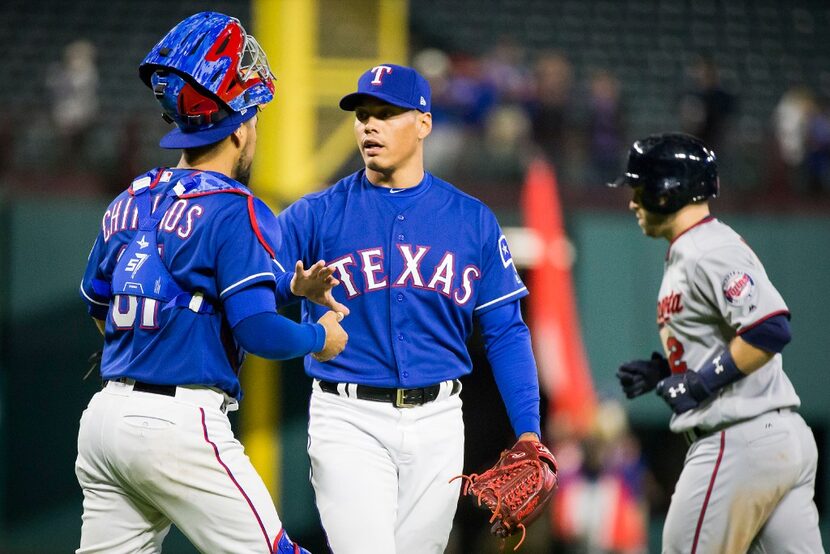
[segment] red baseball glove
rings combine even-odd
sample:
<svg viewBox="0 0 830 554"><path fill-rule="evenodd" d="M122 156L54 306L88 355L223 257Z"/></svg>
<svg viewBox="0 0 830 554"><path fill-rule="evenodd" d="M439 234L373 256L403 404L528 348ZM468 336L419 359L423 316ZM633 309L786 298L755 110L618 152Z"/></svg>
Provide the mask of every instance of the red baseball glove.
<svg viewBox="0 0 830 554"><path fill-rule="evenodd" d="M481 474L460 475L465 481L461 494L474 496L479 506L483 503L493 514L489 521L493 524L490 532L503 539L521 529L523 537L514 548L516 551L525 539L525 527L539 516L549 501L557 482L557 462L547 447L535 440L519 441L511 448L502 452L499 461L491 468Z"/></svg>

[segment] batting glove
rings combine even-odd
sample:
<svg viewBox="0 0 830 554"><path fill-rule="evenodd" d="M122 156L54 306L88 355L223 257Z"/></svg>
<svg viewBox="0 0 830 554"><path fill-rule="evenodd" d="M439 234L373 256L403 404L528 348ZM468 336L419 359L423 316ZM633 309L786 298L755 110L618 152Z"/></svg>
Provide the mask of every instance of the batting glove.
<svg viewBox="0 0 830 554"><path fill-rule="evenodd" d="M697 407L705 400L712 396L712 392L706 385L696 371L686 371L686 372L672 375L664 379L657 384L656 392L667 403L674 413L681 414Z"/></svg>
<svg viewBox="0 0 830 554"><path fill-rule="evenodd" d="M623 391L629 399L634 398L654 389L659 382L671 374L668 362L659 352L653 352L650 360L637 360L628 362L620 366L616 374L620 382Z"/></svg>

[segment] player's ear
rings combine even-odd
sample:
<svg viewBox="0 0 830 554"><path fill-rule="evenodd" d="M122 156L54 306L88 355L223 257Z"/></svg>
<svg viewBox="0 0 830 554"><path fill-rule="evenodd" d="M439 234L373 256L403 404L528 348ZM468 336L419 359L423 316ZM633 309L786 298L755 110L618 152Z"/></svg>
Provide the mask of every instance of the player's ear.
<svg viewBox="0 0 830 554"><path fill-rule="evenodd" d="M422 113L418 111L418 138L421 140L425 139L431 132L432 126L432 116L430 112Z"/></svg>
<svg viewBox="0 0 830 554"><path fill-rule="evenodd" d="M243 122L230 136L232 141L237 148L241 148L245 143L246 137L248 130Z"/></svg>

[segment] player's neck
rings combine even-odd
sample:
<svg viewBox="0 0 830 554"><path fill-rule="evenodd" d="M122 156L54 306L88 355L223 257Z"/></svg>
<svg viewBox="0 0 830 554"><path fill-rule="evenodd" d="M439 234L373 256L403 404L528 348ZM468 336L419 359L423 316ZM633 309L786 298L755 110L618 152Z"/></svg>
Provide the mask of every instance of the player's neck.
<svg viewBox="0 0 830 554"><path fill-rule="evenodd" d="M216 148L203 153L197 156L193 156L189 158L183 153L176 167L184 169L191 169L216 172L231 177L237 160L237 155L223 144Z"/></svg>
<svg viewBox="0 0 830 554"><path fill-rule="evenodd" d="M424 171L423 162L419 163L414 163L387 171L378 171L366 167L366 177L372 185L391 188L409 188L417 186L424 179Z"/></svg>
<svg viewBox="0 0 830 554"><path fill-rule="evenodd" d="M670 242L711 214L707 202L699 204L691 204L686 206L676 213L667 230L665 237Z"/></svg>

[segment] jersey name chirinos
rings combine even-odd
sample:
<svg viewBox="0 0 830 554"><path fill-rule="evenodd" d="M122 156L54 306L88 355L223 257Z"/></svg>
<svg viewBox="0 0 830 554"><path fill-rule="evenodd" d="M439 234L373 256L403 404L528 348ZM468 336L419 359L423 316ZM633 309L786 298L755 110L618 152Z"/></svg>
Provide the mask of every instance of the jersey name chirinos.
<svg viewBox="0 0 830 554"><path fill-rule="evenodd" d="M451 299L458 305L465 305L473 297L473 282L481 278L481 271L477 266L469 264L461 269L454 252L445 251L436 264L425 264L424 259L431 247L406 244L398 244L393 256L400 256L399 262L403 262L403 269L396 275L389 275L384 263L384 249L380 246L361 250L338 258L329 262L345 290L348 298L353 298L363 293L369 293L392 287L410 287L437 292ZM359 285L358 280L363 280L363 287Z"/></svg>
<svg viewBox="0 0 830 554"><path fill-rule="evenodd" d="M178 199L167 209L158 227L159 231L174 234L183 239L187 239L192 234L196 220L204 214L204 209L202 205L198 204L189 205L190 199ZM118 199L107 209L102 219L102 229L104 240L107 243L114 234L127 230L135 230L138 226L138 210L133 204L133 197L129 196L125 199ZM157 207L162 195L156 195L153 200L153 210Z"/></svg>

